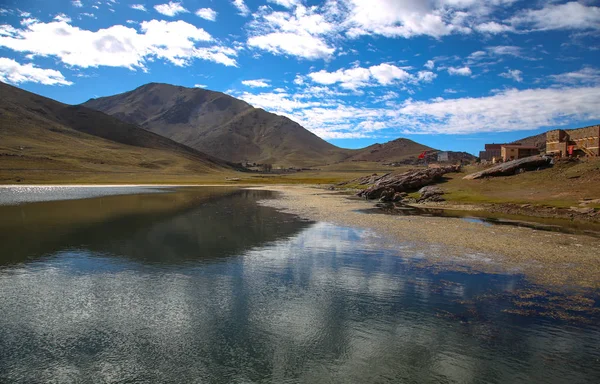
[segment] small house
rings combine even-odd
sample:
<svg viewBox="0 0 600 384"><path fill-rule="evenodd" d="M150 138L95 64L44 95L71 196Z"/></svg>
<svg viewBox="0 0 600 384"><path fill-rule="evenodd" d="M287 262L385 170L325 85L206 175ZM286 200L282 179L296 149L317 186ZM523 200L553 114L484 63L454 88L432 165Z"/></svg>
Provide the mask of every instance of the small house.
<svg viewBox="0 0 600 384"><path fill-rule="evenodd" d="M501 157L504 162L532 156L539 154L539 149L534 146L526 146L510 144L501 146Z"/></svg>

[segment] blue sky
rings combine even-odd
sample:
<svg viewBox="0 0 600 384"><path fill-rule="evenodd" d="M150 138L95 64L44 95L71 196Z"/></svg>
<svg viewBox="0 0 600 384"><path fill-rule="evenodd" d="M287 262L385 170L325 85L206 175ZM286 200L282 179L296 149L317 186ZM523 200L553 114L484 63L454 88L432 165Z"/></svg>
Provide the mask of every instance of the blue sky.
<svg viewBox="0 0 600 384"><path fill-rule="evenodd" d="M323 138L342 147L355 148L404 136L436 148L477 153L485 143L509 141L557 127L576 127L600 123L600 1L520 0L188 0L178 2L133 0L4 0L0 5L0 80L66 103L77 104L91 98L124 92L149 82L162 82L225 92L271 112L286 115Z"/></svg>

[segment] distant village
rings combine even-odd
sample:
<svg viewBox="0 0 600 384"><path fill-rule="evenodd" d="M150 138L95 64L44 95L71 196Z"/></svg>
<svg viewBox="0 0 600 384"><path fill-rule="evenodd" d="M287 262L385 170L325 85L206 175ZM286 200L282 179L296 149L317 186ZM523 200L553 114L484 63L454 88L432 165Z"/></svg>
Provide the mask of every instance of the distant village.
<svg viewBox="0 0 600 384"><path fill-rule="evenodd" d="M595 125L577 129L567 130L558 129L547 131L545 145L530 146L519 143L495 144L485 144L485 151L480 151L479 157L482 162L489 162L493 163L510 161L536 155L544 152L555 157L595 157L600 156L600 125Z"/></svg>

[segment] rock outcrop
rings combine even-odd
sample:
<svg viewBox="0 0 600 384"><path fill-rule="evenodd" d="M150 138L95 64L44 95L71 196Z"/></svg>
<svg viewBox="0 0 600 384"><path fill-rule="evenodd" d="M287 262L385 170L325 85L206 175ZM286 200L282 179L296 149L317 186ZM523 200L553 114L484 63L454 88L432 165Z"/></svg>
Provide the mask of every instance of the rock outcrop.
<svg viewBox="0 0 600 384"><path fill-rule="evenodd" d="M482 171L470 174L462 178L468 180L477 179L485 177L504 176L512 175L523 170L528 170L546 167L552 165L552 157L541 155L533 156L507 162L487 169Z"/></svg>
<svg viewBox="0 0 600 384"><path fill-rule="evenodd" d="M431 202L440 202L446 200L442 196L444 193L444 191L438 187L434 186L427 186L420 189L419 192L421 194L420 197L417 201L418 203Z"/></svg>
<svg viewBox="0 0 600 384"><path fill-rule="evenodd" d="M366 185L373 184L368 188L358 193L357 196L363 197L367 199L379 199L382 201L392 201L399 200L404 197L401 193L404 192L413 191L440 180L444 174L452 172L460 172L460 166L456 165L442 167L421 169L415 169L402 173L390 173L380 176L373 175L353 180L347 183Z"/></svg>

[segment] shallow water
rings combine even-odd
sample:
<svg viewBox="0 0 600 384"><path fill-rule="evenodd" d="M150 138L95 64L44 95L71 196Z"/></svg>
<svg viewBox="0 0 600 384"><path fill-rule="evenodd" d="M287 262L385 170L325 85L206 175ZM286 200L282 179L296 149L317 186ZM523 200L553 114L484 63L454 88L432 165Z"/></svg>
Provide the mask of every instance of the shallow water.
<svg viewBox="0 0 600 384"><path fill-rule="evenodd" d="M213 188L187 189L176 192L29 204L0 208L0 233L7 235L0 244L0 382L52 382L295 383L448 382L471 383L492 382L597 383L600 378L600 332L597 296L575 299L567 293L556 295L528 285L522 277L434 269L420 265L418 258L404 254L402 246L381 248L377 236L371 232L305 221L257 204L257 200L274 197L271 192ZM561 312L576 316L560 321L541 312L559 310L563 302L579 303ZM518 311L527 308L528 317Z"/></svg>
<svg viewBox="0 0 600 384"><path fill-rule="evenodd" d="M89 198L113 195L123 195L135 193L157 193L165 190L160 187L151 187L111 186L0 186L0 205L12 205L44 201L53 201L79 199Z"/></svg>
<svg viewBox="0 0 600 384"><path fill-rule="evenodd" d="M378 203L376 208L372 208L361 210L364 213L387 214L405 216L427 216L438 217L461 218L470 222L486 225L502 225L524 227L539 230L562 233L586 235L600 238L600 224L593 222L571 221L567 219L538 217L507 214L482 211L466 211L445 209L427 208L419 208L399 203Z"/></svg>

